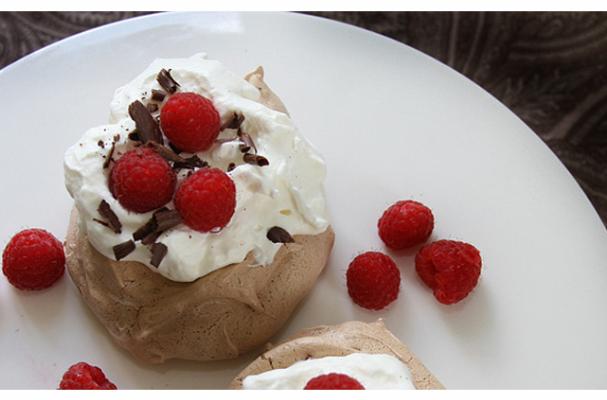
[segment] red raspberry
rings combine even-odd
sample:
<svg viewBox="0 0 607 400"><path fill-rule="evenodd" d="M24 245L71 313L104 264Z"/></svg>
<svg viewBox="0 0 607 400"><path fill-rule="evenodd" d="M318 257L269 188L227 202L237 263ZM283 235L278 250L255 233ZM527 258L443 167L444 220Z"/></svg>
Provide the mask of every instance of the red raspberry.
<svg viewBox="0 0 607 400"><path fill-rule="evenodd" d="M415 259L416 271L424 283L433 290L434 295L438 301L444 304L452 304L461 301L472 291L477 284L480 275L482 263L480 253L474 246L463 242L447 240L439 240L423 247L417 254Z"/></svg>
<svg viewBox="0 0 607 400"><path fill-rule="evenodd" d="M39 290L49 287L63 275L65 267L65 257L62 243L47 231L40 229L29 229L17 233L9 242L4 250L2 258L2 269L9 282L18 289L33 290Z"/></svg>
<svg viewBox="0 0 607 400"><path fill-rule="evenodd" d="M430 209L424 205L418 202L410 200L397 202L388 208L383 214L378 223L379 236L389 248L397 250L408 248L422 243L426 241L432 232L434 224L434 218Z"/></svg>
<svg viewBox="0 0 607 400"><path fill-rule="evenodd" d="M379 252L367 252L355 257L350 264L346 273L348 292L355 303L362 307L373 310L379 310L385 307L397 298L400 286L400 273L394 261L388 256Z"/></svg>
<svg viewBox="0 0 607 400"><path fill-rule="evenodd" d="M160 117L160 122L163 132L176 147L183 151L191 153L207 150L213 144L219 133L221 125L220 116L210 100L196 93L178 93L171 96L161 110Z"/></svg>
<svg viewBox="0 0 607 400"><path fill-rule="evenodd" d="M338 373L328 373L330 374L321 375L311 379L304 388L304 390L363 390L365 389L359 381L347 375Z"/></svg>
<svg viewBox="0 0 607 400"><path fill-rule="evenodd" d="M145 213L161 207L172 199L176 184L176 175L167 162L163 158L150 148L136 148L124 154L115 164L110 174L109 181L110 191L125 209L139 213Z"/></svg>
<svg viewBox="0 0 607 400"><path fill-rule="evenodd" d="M205 168L199 170L183 181L177 190L175 197L175 206L186 225L197 231L206 232L226 226L234 213L236 204L236 190L235 185L231 178L221 170L216 168Z"/></svg>
<svg viewBox="0 0 607 400"><path fill-rule="evenodd" d="M64 375L61 382L60 381L59 389L64 390L115 390L117 389L116 385L109 381L100 368L88 364L84 362L79 362L79 363L72 365Z"/></svg>

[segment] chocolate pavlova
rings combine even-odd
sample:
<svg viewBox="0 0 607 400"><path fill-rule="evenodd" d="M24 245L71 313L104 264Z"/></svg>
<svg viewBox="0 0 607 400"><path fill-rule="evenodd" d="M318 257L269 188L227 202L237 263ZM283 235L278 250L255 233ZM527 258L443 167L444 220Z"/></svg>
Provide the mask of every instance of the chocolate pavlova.
<svg viewBox="0 0 607 400"><path fill-rule="evenodd" d="M230 389L400 389L444 389L438 380L417 358L409 349L388 330L381 319L372 323L352 321L333 326L319 326L301 331L291 338L262 354L241 372L230 384Z"/></svg>
<svg viewBox="0 0 607 400"><path fill-rule="evenodd" d="M219 62L197 55L184 59L157 60L129 84L117 90L112 101L110 124L89 130L65 155L66 185L75 202L66 243L67 268L82 297L117 343L142 360L157 363L173 358L208 360L233 358L266 342L285 322L301 299L307 294L325 266L335 238L328 221L323 186L326 168L322 159L296 129L280 99L266 86L261 67L242 79L227 71Z"/></svg>

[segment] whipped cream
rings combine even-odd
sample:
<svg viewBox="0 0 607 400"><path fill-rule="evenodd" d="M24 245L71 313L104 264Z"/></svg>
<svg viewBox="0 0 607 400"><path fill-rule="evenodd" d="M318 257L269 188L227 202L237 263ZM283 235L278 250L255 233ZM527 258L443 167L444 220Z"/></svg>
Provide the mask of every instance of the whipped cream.
<svg viewBox="0 0 607 400"><path fill-rule="evenodd" d="M65 184L79 212L81 225L95 249L108 258L114 259L112 247L132 239L133 233L151 218L153 212L140 214L125 210L111 194L108 187L109 168L103 169L104 158L115 140L114 159L133 148L135 143L128 139L128 134L135 129L135 124L128 114L128 107L135 99L147 103L153 89L162 89L155 79L161 68L170 69L172 77L179 83L181 92L195 92L211 99L225 123L235 112L243 114L245 118L241 128L254 139L259 154L267 158L271 165L262 167L244 163L237 142L216 143L208 151L195 153L211 165L225 171L231 162L237 165L229 174L235 183L237 194L237 203L234 215L228 225L218 232L200 233L182 224L163 233L157 240L167 246L168 252L158 268L152 267L150 249L138 242L135 250L123 259L142 263L171 280L183 282L192 281L222 267L243 261L248 254L252 253L255 265L270 265L281 244L266 239L267 230L275 226L282 227L292 235L312 235L324 232L329 226L323 184L326 174L325 163L316 150L299 133L288 115L271 109L260 103L260 91L243 79L230 72L218 61L208 60L204 54L196 54L188 59L157 59L130 83L116 90L111 104L110 124L90 129L64 155ZM97 209L102 200L106 201L122 223L122 232L118 234L93 220L101 218ZM231 138L236 136L236 130L223 130L219 138ZM187 171L182 171L177 179L183 180ZM167 207L174 208L170 202Z"/></svg>
<svg viewBox="0 0 607 400"><path fill-rule="evenodd" d="M409 368L395 356L385 354L354 353L346 356L327 357L316 359L311 359L297 362L287 368L271 370L260 374L247 376L243 381L243 389L303 389L309 380L320 375L331 373L340 373L345 374L357 380L367 389L415 389Z"/></svg>

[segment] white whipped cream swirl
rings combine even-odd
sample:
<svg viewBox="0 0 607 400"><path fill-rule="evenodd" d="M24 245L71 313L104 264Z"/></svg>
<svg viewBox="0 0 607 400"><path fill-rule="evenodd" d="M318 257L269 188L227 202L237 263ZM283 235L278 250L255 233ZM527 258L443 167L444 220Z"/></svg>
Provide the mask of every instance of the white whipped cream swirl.
<svg viewBox="0 0 607 400"><path fill-rule="evenodd" d="M195 92L211 99L225 123L235 112L245 115L242 129L252 137L260 154L269 160L270 166L260 167L244 163L237 142L217 143L208 151L196 153L212 166L226 170L231 162L238 166L228 174L235 182L237 193L236 210L229 224L218 232L200 233L182 224L163 233L157 240L167 246L168 252L158 268L151 266L151 254L149 248L137 242L136 249L123 259L141 262L171 280L183 282L192 281L222 267L243 261L251 251L257 265L270 265L281 244L271 242L266 236L268 229L275 226L283 227L292 235L310 235L322 233L329 226L323 184L326 173L325 163L317 152L299 133L288 115L271 109L259 103L260 91L243 79L230 72L219 62L207 59L203 53L188 58L180 59L158 59L131 82L116 90L111 106L110 124L93 128L84 133L81 139L66 151L64 161L66 186L79 212L81 227L85 230L92 245L104 256L114 259L113 246L132 239L133 233L151 218L152 212L140 214L127 211L111 194L108 187L108 169L103 169L104 158L108 153L114 138L118 138L115 146L114 159L133 148L134 144L127 135L134 130L135 124L128 115L128 107L135 99L147 103L153 89L161 89L155 78L162 68L170 69L182 92ZM122 223L122 232L118 235L93 219L102 219L97 210L102 199L106 201ZM235 130L224 130L219 138L235 137ZM185 171L179 174L179 180L184 178Z"/></svg>

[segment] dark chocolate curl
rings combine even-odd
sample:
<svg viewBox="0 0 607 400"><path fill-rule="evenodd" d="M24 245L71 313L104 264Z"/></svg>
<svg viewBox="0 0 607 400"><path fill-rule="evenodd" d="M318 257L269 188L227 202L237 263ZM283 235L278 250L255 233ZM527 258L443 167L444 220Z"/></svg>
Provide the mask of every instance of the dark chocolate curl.
<svg viewBox="0 0 607 400"><path fill-rule="evenodd" d="M121 229L122 227L121 223L116 215L110 207L110 205L103 199L98 207L98 211L101 216L106 219L109 225L114 232L118 234L121 233Z"/></svg>
<svg viewBox="0 0 607 400"><path fill-rule="evenodd" d="M270 228L267 234L267 238L274 243L291 243L295 241L290 234L284 229L280 227L277 226Z"/></svg>
<svg viewBox="0 0 607 400"><path fill-rule="evenodd" d="M166 255L168 251L168 250L167 246L161 243L154 243L152 246L151 250L152 254L152 257L150 262L153 266L158 268L160 264Z"/></svg>
<svg viewBox="0 0 607 400"><path fill-rule="evenodd" d="M175 93L180 85L175 81L171 75L169 70L162 69L157 76L157 81L167 92L171 94Z"/></svg>
<svg viewBox="0 0 607 400"><path fill-rule="evenodd" d="M125 257L135 250L135 243L131 240L128 241L114 246L113 245L113 250L116 260L118 261Z"/></svg>
<svg viewBox="0 0 607 400"><path fill-rule="evenodd" d="M245 162L250 164L257 165L261 167L269 165L269 161L264 157L259 155L253 154L244 154L243 159Z"/></svg>
<svg viewBox="0 0 607 400"><path fill-rule="evenodd" d="M130 117L135 121L139 137L143 143L154 142L161 144L163 143L162 133L161 132L157 122L146 107L138 100L130 104L128 110Z"/></svg>

